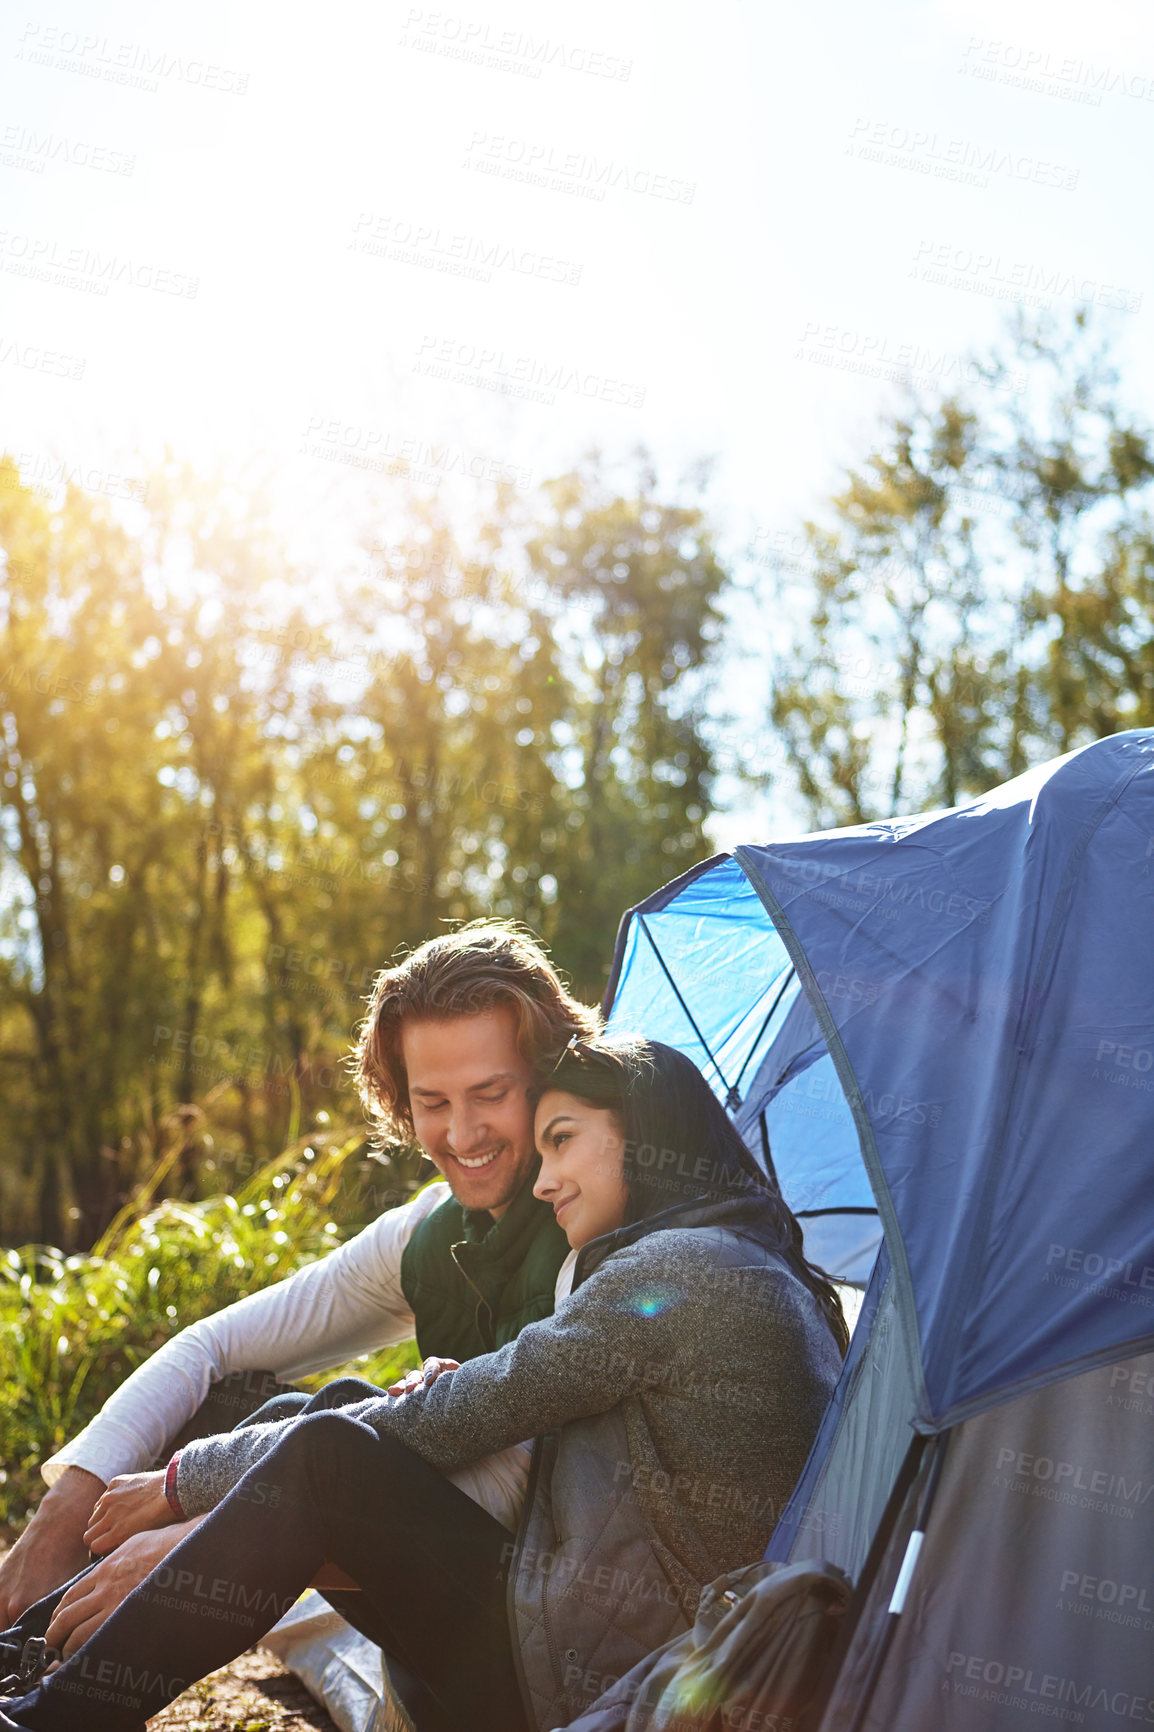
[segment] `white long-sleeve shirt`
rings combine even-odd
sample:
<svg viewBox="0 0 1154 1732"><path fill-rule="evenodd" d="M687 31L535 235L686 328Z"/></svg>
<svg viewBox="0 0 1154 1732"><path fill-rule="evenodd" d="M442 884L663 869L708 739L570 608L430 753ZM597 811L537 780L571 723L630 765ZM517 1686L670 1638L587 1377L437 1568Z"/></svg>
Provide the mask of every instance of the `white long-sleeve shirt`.
<svg viewBox="0 0 1154 1732"><path fill-rule="evenodd" d="M388 1211L344 1245L288 1277L180 1331L126 1379L93 1420L71 1441L41 1465L43 1477L51 1485L68 1466L82 1467L107 1483L116 1475L149 1468L165 1445L202 1405L211 1383L237 1371L271 1370L285 1383L413 1337L416 1323L400 1285L401 1254L418 1224L450 1194L447 1184L436 1181L400 1207ZM518 1444L467 1467L448 1477L506 1526L515 1531L528 1477L530 1447ZM555 1304L570 1293L577 1252L570 1251L557 1274Z"/></svg>
<svg viewBox="0 0 1154 1732"><path fill-rule="evenodd" d="M388 1211L339 1248L289 1277L183 1329L131 1374L83 1431L42 1464L43 1478L51 1485L68 1466L82 1467L107 1483L114 1475L148 1469L168 1441L198 1411L212 1383L234 1372L267 1369L287 1383L414 1336L414 1317L400 1286L402 1252L417 1225L450 1194L442 1181L425 1188L404 1205Z"/></svg>

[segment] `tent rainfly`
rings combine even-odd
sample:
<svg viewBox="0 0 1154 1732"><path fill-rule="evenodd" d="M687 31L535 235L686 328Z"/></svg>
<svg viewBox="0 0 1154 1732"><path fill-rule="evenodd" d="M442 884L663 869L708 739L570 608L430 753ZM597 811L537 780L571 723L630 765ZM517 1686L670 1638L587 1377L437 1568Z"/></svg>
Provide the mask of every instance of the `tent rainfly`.
<svg viewBox="0 0 1154 1732"><path fill-rule="evenodd" d="M828 1557L859 1584L820 1732L974 1732L1061 1723L1100 1732L1154 1722L1154 730L1134 730L1091 744L958 808L733 850L688 872L623 917L606 1004L610 1026L676 1044L697 1062L804 1223L808 1254L840 1278L867 1286L849 1356L805 1471L771 1541L770 1558Z"/></svg>

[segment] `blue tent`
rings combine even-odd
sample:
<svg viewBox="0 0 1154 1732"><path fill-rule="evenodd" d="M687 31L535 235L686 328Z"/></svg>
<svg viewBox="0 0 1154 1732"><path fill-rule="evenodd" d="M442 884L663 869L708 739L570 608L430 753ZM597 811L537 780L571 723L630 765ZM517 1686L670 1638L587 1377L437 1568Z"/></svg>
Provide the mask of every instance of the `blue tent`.
<svg viewBox="0 0 1154 1732"><path fill-rule="evenodd" d="M828 1555L862 1580L855 1638L822 1727L989 1727L1060 1711L1088 1726L1119 1724L1109 1696L1154 1724L1154 1214L1154 729L1103 739L955 809L737 849L698 866L624 916L607 1001L610 1025L669 1041L694 1057L805 1223L808 1253L841 1277L870 1283L844 1375L771 1556ZM932 1512L914 1594L896 1639L886 1611L909 1535ZM986 1549L970 1557L977 1509ZM1002 1556L997 1520L1015 1535Z"/></svg>

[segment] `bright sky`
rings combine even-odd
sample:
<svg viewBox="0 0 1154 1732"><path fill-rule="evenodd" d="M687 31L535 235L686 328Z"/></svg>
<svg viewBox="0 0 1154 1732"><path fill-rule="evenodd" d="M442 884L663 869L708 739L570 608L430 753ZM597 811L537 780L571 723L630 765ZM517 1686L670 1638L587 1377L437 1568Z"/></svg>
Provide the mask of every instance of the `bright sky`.
<svg viewBox="0 0 1154 1732"><path fill-rule="evenodd" d="M0 440L32 474L55 457L94 472L168 445L200 462L271 456L291 496L363 459L366 470L406 456L420 473L452 447L451 466L535 482L595 441L615 457L644 440L670 477L702 453L719 458L712 498L734 546L789 534L862 449L901 376L929 385L996 334L1013 293L1063 309L1083 298L1113 309L1127 392L1137 406L1154 403L1153 288L1147 202L1154 155L1154 18L1147 0L894 0L880 8L837 0L816 7L644 0L623 8L586 0L498 0L447 11L402 0L335 0L323 9L258 0L167 5L21 0L0 33ZM717 833L722 846L751 831L750 806ZM743 684L756 710L756 665Z"/></svg>

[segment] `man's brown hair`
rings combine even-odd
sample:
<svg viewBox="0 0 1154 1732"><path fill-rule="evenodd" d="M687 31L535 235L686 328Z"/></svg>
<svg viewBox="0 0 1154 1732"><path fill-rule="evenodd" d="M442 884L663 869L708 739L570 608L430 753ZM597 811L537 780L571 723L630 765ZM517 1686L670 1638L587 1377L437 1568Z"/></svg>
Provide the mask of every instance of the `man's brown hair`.
<svg viewBox="0 0 1154 1732"><path fill-rule="evenodd" d="M590 1039L600 1031L600 1013L572 997L530 929L508 920L480 919L425 942L400 962L378 974L368 1014L360 1026L355 1058L357 1086L362 1100L386 1143L413 1137L413 1127L407 1077L401 1046L401 1026L405 1019L436 1021L510 1005L516 1010L518 1050L541 1078L547 1075L574 1034Z"/></svg>

